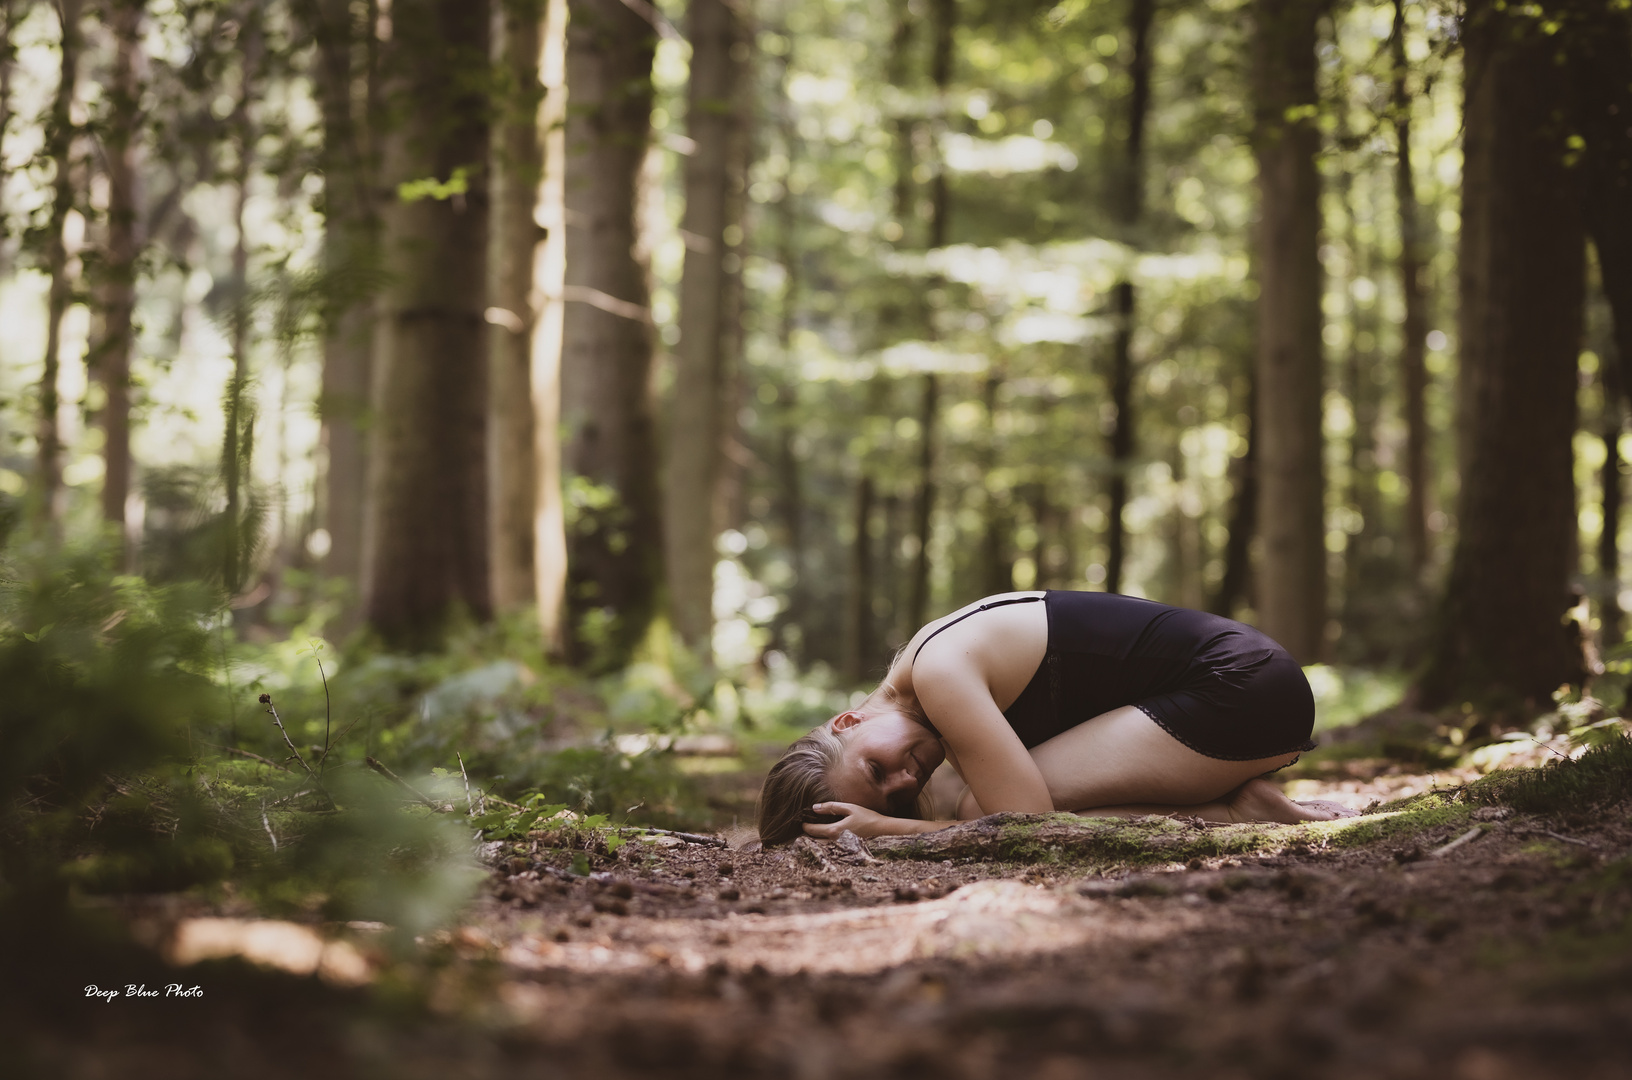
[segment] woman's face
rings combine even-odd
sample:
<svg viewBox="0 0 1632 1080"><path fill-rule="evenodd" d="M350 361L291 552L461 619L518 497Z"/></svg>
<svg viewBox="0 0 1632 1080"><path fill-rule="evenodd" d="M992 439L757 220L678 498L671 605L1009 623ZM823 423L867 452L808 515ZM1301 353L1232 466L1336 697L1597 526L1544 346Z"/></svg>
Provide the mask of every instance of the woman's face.
<svg viewBox="0 0 1632 1080"><path fill-rule="evenodd" d="M925 727L896 710L865 715L853 712L842 713L832 721L834 731L842 734L846 745L842 757L828 777L835 800L859 805L897 817L912 816L919 793L946 756L939 739Z"/></svg>

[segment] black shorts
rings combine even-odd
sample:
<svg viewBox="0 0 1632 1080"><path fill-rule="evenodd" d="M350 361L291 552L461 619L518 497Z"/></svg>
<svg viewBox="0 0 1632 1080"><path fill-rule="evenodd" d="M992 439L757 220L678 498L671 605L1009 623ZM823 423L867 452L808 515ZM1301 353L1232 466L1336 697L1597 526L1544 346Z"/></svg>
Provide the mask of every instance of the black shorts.
<svg viewBox="0 0 1632 1080"><path fill-rule="evenodd" d="M1044 597L1048 623L1048 651L1036 674L1004 715L1029 749L1115 707L1136 706L1187 747L1212 758L1227 760L1253 760L1313 749L1314 697L1299 665L1281 646L1254 628L1222 617L1114 594L1050 591Z"/></svg>

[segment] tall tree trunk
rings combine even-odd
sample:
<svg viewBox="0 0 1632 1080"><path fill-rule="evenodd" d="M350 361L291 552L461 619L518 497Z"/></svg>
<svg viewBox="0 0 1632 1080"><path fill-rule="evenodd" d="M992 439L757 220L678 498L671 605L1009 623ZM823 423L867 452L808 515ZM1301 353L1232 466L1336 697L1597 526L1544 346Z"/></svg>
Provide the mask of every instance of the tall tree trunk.
<svg viewBox="0 0 1632 1080"><path fill-rule="evenodd" d="M1225 566L1217 591L1208 604L1208 611L1230 617L1246 596L1251 575L1251 543L1257 518L1257 506L1259 499L1257 418L1257 375L1249 370L1246 410L1247 421L1246 448L1243 454L1232 462L1234 489L1227 529L1228 535L1224 559Z"/></svg>
<svg viewBox="0 0 1632 1080"><path fill-rule="evenodd" d="M909 586L908 620L913 629L926 622L930 602L932 529L937 490L935 471L940 385L938 375L932 371L924 373L919 424L919 479L914 508L914 526L918 544L913 562ZM933 31L930 72L937 99L944 105L951 82L956 9L956 0L932 0ZM933 250L946 244L950 198L947 171L940 157L938 137L931 140L936 149L931 185L926 247ZM934 340L934 311L924 311L927 335ZM944 117L945 109L937 112Z"/></svg>
<svg viewBox="0 0 1632 1080"><path fill-rule="evenodd" d="M562 415L566 444L564 463L568 493L568 655L589 667L619 667L646 633L655 611L663 561L656 472L656 440L650 381L653 353L646 268L638 248L639 176L649 140L654 50L653 27L618 0L570 0L566 80L572 94L566 129L565 219L567 223L562 375Z"/></svg>
<svg viewBox="0 0 1632 1080"><path fill-rule="evenodd" d="M1109 436L1111 464L1107 534L1106 592L1121 592L1127 534L1122 518L1127 502L1135 443L1135 421L1132 399L1134 378L1131 345L1135 325L1136 293L1132 280L1122 280L1114 289L1116 319L1111 384L1114 425ZM1150 36L1155 0L1130 0L1128 22L1133 48L1129 69L1130 82L1125 153L1116 207L1124 241L1134 245L1143 203L1144 169L1144 135L1150 97Z"/></svg>
<svg viewBox="0 0 1632 1080"><path fill-rule="evenodd" d="M108 89L111 103L109 127L104 139L109 185L107 252L104 273L102 336L95 353L95 365L106 397L102 417L104 440L103 520L115 526L125 548L121 562L128 567L134 553L129 550L126 511L131 485L130 422L130 368L132 359L136 264L143 242L139 231L137 147L140 111L142 49L140 37L146 0L114 0L109 18L115 41L114 73Z"/></svg>
<svg viewBox="0 0 1632 1080"><path fill-rule="evenodd" d="M220 554L223 585L229 596L239 593L247 583L253 542L248 532L253 524L246 513L246 488L249 482L254 420L254 405L246 398L249 387L249 347L248 244L245 215L256 140L255 121L250 115L251 102L260 89L258 84L264 41L258 13L251 11L238 34L241 80L238 97L228 121L235 147L233 222L235 233L231 262L229 342L233 368L226 391L222 459L226 505L223 511Z"/></svg>
<svg viewBox="0 0 1632 1080"><path fill-rule="evenodd" d="M544 14L543 0L498 0L493 6L493 61L504 82L489 156L491 208L488 263L489 381L488 454L490 563L494 607L501 612L517 611L537 601L534 571L536 474L533 393L531 383L532 347L537 313L533 303L535 251L542 239L534 217L543 165L539 123L542 88L538 73Z"/></svg>
<svg viewBox="0 0 1632 1080"><path fill-rule="evenodd" d="M414 648L434 647L457 608L484 619L491 611L487 537L485 275L488 205L485 174L465 172L485 158L489 147L488 104L480 78L489 63L489 5L479 0L395 0L382 95L393 122L384 137L382 161L386 190L429 177L448 185L434 197L410 199L402 191L383 213L393 279L382 292L374 342L375 414L373 429L366 608L368 621L394 646Z"/></svg>
<svg viewBox="0 0 1632 1080"><path fill-rule="evenodd" d="M372 2L363 21L354 18L352 0L319 0L307 9L317 47L316 90L323 123L321 162L324 173L324 271L329 282L320 401L321 439L325 452L320 518L331 542L322 564L324 574L350 583L352 592L338 619L342 629L356 624L363 582L365 521L368 496L368 427L372 374L374 284L380 261L379 208L376 195L379 79L375 60L378 31ZM360 102L353 88L359 80L365 85Z"/></svg>
<svg viewBox="0 0 1632 1080"><path fill-rule="evenodd" d="M740 62L732 52L746 42L734 6L722 0L689 0L688 15L692 50L686 124L695 148L685 162L685 210L681 228L686 244L680 294L680 338L675 359L674 393L669 424L664 497L666 564L672 619L683 640L694 649L707 647L712 626L713 569L717 531L715 492L720 472L724 420L726 319L726 273L723 267L732 183L741 182L734 147Z"/></svg>
<svg viewBox="0 0 1632 1080"><path fill-rule="evenodd" d="M1322 462L1322 273L1318 256L1320 179L1314 160L1321 142L1316 117L1316 28L1323 0L1255 0L1253 144L1259 164L1260 222L1256 256L1259 278L1257 361L1258 416L1255 423L1260 483L1258 523L1264 566L1258 582L1257 625L1305 664L1321 658L1327 609Z"/></svg>
<svg viewBox="0 0 1632 1080"><path fill-rule="evenodd" d="M798 382L795 377L792 340L797 324L802 280L797 233L801 218L797 198L784 183L775 205L778 243L778 259L784 271L783 288L778 314L777 337L783 371L775 384L776 433L776 513L782 525L783 541L792 575L786 606L774 625L775 646L786 651L790 646L788 629L796 627L801 635L808 608L809 585L806 579L806 546L804 474L797 447L799 414ZM781 58L777 82L776 117L782 151L787 155L790 174L800 146L786 86L795 42Z"/></svg>
<svg viewBox="0 0 1632 1080"><path fill-rule="evenodd" d="M32 496L40 525L50 536L58 534L63 506L59 380L62 320L71 301L73 286L64 229L75 199L72 153L76 139L71 108L77 92L79 60L82 49L81 0L60 0L57 7L60 22L59 75L45 136L45 151L54 168L45 250L46 270L49 278L46 346L39 392L36 481Z"/></svg>
<svg viewBox="0 0 1632 1080"><path fill-rule="evenodd" d="M1391 44L1393 66L1392 99L1396 137L1395 189L1401 238L1399 268L1404 310L1400 359L1402 408L1406 429L1405 479L1406 483L1405 538L1413 585L1420 588L1429 562L1428 511L1428 430L1426 412L1427 373L1423 356L1427 329L1427 296L1422 278L1426 259L1422 243L1421 214L1416 195L1411 147L1412 107L1406 51L1405 0L1394 0L1394 17Z"/></svg>
<svg viewBox="0 0 1632 1080"><path fill-rule="evenodd" d="M1572 602L1569 585L1576 532L1572 441L1576 426L1576 376L1584 287L1584 236L1577 171L1566 166L1565 134L1553 120L1565 102L1565 70L1554 64L1555 45L1540 34L1527 34L1516 8L1505 10L1493 0L1471 0L1464 26L1466 85L1461 271L1462 424L1469 457L1463 460L1458 537L1433 653L1419 684L1421 699L1430 707L1460 700L1545 702L1555 686L1582 678L1582 653L1560 620Z"/></svg>
<svg viewBox="0 0 1632 1080"><path fill-rule="evenodd" d="M545 0L545 27L541 55L541 77L545 96L537 117L544 160L538 208L546 229L542 242L534 247L535 318L529 383L533 401L535 482L534 509L534 582L541 635L547 652L554 657L565 654L564 607L568 568L564 494L562 482L561 407L563 328L565 313L564 290L567 230L565 220L565 133L567 117L566 52L567 0Z"/></svg>
<svg viewBox="0 0 1632 1080"><path fill-rule="evenodd" d="M1600 640L1605 643L1618 643L1622 636L1623 613L1619 601L1620 558L1619 551L1621 513L1624 495L1623 466L1620 440L1625 427L1625 392L1623 362L1613 343L1600 359L1600 384L1602 398L1599 430L1605 458L1600 470L1602 525L1598 548L1598 575L1602 583L1599 606Z"/></svg>

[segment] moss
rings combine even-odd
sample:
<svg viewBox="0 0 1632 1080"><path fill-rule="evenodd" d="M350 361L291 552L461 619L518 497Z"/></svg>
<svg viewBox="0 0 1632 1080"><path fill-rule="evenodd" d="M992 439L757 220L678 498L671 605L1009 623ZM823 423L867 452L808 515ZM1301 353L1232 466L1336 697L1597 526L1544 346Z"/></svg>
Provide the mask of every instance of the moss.
<svg viewBox="0 0 1632 1080"><path fill-rule="evenodd" d="M1356 818L1341 819L1330 822L1311 823L1301 827L1320 835L1329 845L1339 847L1355 847L1411 835L1448 824L1461 824L1467 820L1471 812L1468 807L1450 803L1436 795L1426 795L1405 801L1394 808Z"/></svg>
<svg viewBox="0 0 1632 1080"><path fill-rule="evenodd" d="M1536 768L1502 770L1473 782L1466 790L1464 797L1471 804L1506 805L1522 812L1539 813L1563 813L1580 812L1617 803L1632 795L1632 738L1618 734L1574 760L1561 759Z"/></svg>

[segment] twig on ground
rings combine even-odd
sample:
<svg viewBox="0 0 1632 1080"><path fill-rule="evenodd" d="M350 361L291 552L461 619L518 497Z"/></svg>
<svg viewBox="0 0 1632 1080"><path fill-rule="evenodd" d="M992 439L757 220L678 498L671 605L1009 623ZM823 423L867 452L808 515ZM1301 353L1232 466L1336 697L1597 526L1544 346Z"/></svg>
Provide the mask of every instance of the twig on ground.
<svg viewBox="0 0 1632 1080"><path fill-rule="evenodd" d="M1439 858L1481 836L1484 832L1483 828L1477 826L1472 828L1447 844L1435 850L1428 855L1432 858Z"/></svg>
<svg viewBox="0 0 1632 1080"><path fill-rule="evenodd" d="M1541 833L1556 840L1584 847L1590 848L1594 845L1580 839L1567 836L1545 829L1539 829Z"/></svg>
<svg viewBox="0 0 1632 1080"><path fill-rule="evenodd" d="M365 757L365 764L374 771L391 781L413 796L417 801L438 812L449 812L449 807L434 801L397 775L382 763L372 757Z"/></svg>
<svg viewBox="0 0 1632 1080"><path fill-rule="evenodd" d="M314 789L302 789L289 795L285 796L273 801L270 805L274 808L278 808L293 802L302 797L311 794Z"/></svg>
<svg viewBox="0 0 1632 1080"><path fill-rule="evenodd" d="M629 826L625 828L645 833L674 837L687 842L703 845L725 848L729 846L725 838L663 829L653 827Z"/></svg>
<svg viewBox="0 0 1632 1080"><path fill-rule="evenodd" d="M290 771L282 764L248 751L232 747L211 743L205 743L214 748L230 754L241 756L283 771Z"/></svg>
<svg viewBox="0 0 1632 1080"><path fill-rule="evenodd" d="M336 808L332 798L323 787L320 779L301 755L283 725L269 694L262 694L259 699L261 704L268 706L266 711L273 717L274 721L285 741L299 763L317 785L331 809Z"/></svg>

